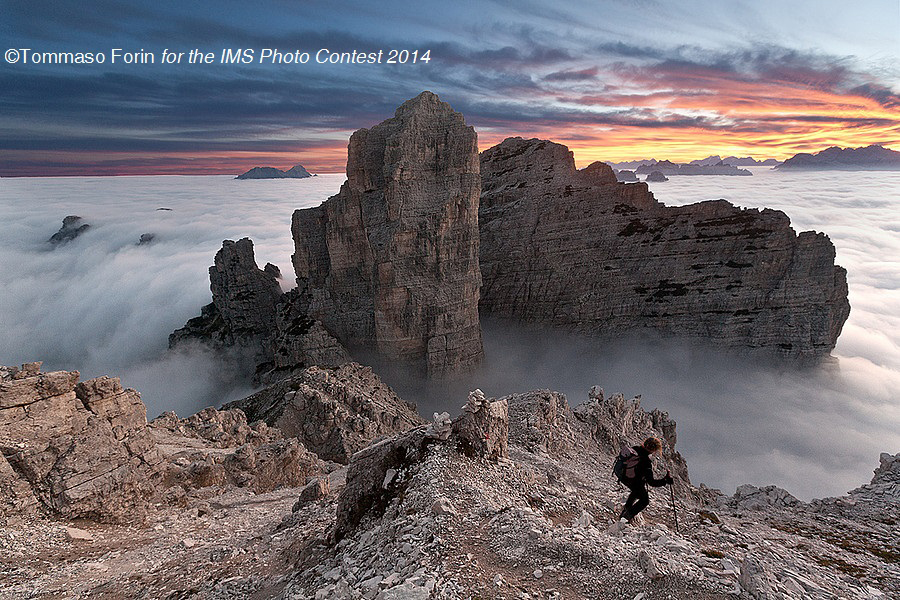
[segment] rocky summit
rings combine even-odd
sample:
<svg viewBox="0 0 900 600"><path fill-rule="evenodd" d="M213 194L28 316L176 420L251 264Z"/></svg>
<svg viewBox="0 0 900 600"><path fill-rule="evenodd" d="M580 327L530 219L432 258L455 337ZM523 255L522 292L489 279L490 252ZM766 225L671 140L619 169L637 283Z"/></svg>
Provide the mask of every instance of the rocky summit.
<svg viewBox="0 0 900 600"><path fill-rule="evenodd" d="M256 373L257 380L276 379L311 365L330 366L349 362L349 356L341 344L316 320L310 318L295 289L283 294L279 283L280 269L270 263L260 270L255 260L252 241L246 237L237 241L225 240L209 271L212 302L201 309L201 315L188 321L185 326L169 335L169 348L192 343L202 343L237 360L238 364Z"/></svg>
<svg viewBox="0 0 900 600"><path fill-rule="evenodd" d="M2 600L24 597L238 599L573 599L769 599L844 598L884 600L900 595L900 455L882 454L872 481L841 497L803 502L778 487L743 485L731 496L691 483L685 459L676 451L676 424L664 411L645 411L640 401L592 387L584 402L572 408L564 395L550 390L536 390L493 398L473 389L455 420L443 412L425 424L365 367L347 365L333 372L311 370L280 398L281 389L243 403L277 419L283 430L248 418L241 409L205 409L185 419L168 412L147 424L139 394L107 376L80 383L75 372L41 373L39 363L0 368L0 559ZM611 475L613 460L621 446L639 442L651 434L663 443L654 468L658 476L669 469L676 485L651 490L652 503L631 525L616 519L627 492ZM319 444L310 432L328 432L334 422L346 442ZM321 455L341 446L351 451L347 465Z"/></svg>
<svg viewBox="0 0 900 600"><path fill-rule="evenodd" d="M773 210L741 209L721 199L670 208L658 202L644 183L617 184L611 168L576 171L572 154L565 146L544 140L512 138L481 153L482 192L479 216L482 314L612 336L642 328L666 335L697 338L722 346L763 351L805 359L829 354L850 311L845 270L834 264L835 250L827 235L810 231L795 234L785 213Z"/></svg>
<svg viewBox="0 0 900 600"><path fill-rule="evenodd" d="M348 147L347 179L339 192L319 207L295 211L291 225L296 249L293 259L299 290L309 296L309 313L350 349L372 348L389 358L419 365L431 376L448 376L479 365L483 353L478 311L480 281L478 246L478 208L480 184L476 133L459 113L428 91L400 105L393 117L369 129L361 129L352 135Z"/></svg>

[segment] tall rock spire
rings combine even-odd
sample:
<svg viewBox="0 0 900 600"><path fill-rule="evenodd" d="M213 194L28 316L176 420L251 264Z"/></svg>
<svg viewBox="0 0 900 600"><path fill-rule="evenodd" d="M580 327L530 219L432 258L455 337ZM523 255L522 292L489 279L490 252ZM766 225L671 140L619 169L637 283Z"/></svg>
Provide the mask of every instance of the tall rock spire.
<svg viewBox="0 0 900 600"><path fill-rule="evenodd" d="M446 376L478 366L483 354L478 308L480 284L478 219L480 176L476 134L463 117L431 92L424 92L400 106L393 117L372 128L356 131L348 146L347 179L339 193L316 208L295 211L291 225L296 249L293 260L300 291L308 295L310 316L320 320L347 346L374 348L388 358L422 364L431 376Z"/></svg>

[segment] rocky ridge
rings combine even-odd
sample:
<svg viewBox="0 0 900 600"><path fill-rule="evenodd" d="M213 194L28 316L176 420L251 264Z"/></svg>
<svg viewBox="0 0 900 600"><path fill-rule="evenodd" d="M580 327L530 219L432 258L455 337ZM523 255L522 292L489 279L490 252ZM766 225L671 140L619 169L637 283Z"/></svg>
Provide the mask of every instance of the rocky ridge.
<svg viewBox="0 0 900 600"><path fill-rule="evenodd" d="M818 536L788 531L789 518L812 522L822 519L821 504L785 503L748 507L711 489L692 487L671 443L675 436L674 423L663 413L646 413L637 399L627 402L619 394L608 400L597 387L589 403L572 412L561 395L544 390L487 400L475 392L466 405L495 405L508 409L509 431L507 456L484 448L478 453L461 452L467 443L451 434L445 441L427 433L435 427L423 427L366 449L350 462L345 486L338 498L332 545L325 538L313 547L281 598L617 598L795 598L820 597L887 598L900 587L900 570L888 550L864 546L866 520L848 515L828 522ZM652 433L665 440L662 464L656 468L679 472L677 529L665 491L655 497L642 522L633 527L614 521L625 493L614 486L609 475L614 455L606 449L613 431L633 443ZM879 511L898 501L897 492L885 498L863 492ZM893 457L884 460L883 472L893 471ZM875 477L880 484L891 477Z"/></svg>
<svg viewBox="0 0 900 600"><path fill-rule="evenodd" d="M644 183L618 184L608 166L606 177L585 178L585 172L575 170L573 155L565 146L548 141L511 138L481 154L482 190L480 213L482 290L480 309L482 314L612 336L642 328L661 334L696 338L725 347L752 349L801 358L812 358L829 354L848 315L846 270L834 264L835 249L826 235L813 232L795 233L785 213L772 210L741 209L723 200L669 208L656 201Z"/></svg>
<svg viewBox="0 0 900 600"><path fill-rule="evenodd" d="M169 413L144 426L163 462L162 490L146 508L142 525L106 525L17 510L0 525L0 598L51 597L65 592L76 597L281 598L456 599L478 597L509 598L692 598L844 598L886 599L900 593L897 520L900 503L900 455L883 454L872 482L843 497L802 503L778 488L742 487L733 497L690 483L685 463L675 449L676 425L664 412L641 409L639 398L608 397L596 386L585 403L572 410L564 395L544 389L492 399L472 391L457 420L441 413L431 422L385 438L355 453L346 467L318 460L295 440L262 423L248 424L242 411L208 409L183 420ZM630 527L614 520L625 494L609 473L619 443L637 443L649 434L661 438L664 450L655 469L676 473L677 528L665 489L653 492L653 500L640 523ZM83 395L121 436L140 429L131 392L118 389L111 378L87 382ZM3 368L4 397L29 398L71 387L72 374L40 374L34 364L20 369ZM49 430L66 434L58 423Z"/></svg>
<svg viewBox="0 0 900 600"><path fill-rule="evenodd" d="M677 163L667 160L663 160L651 165L643 165L639 166L634 170L638 174L650 174L654 172L659 172L663 175L668 176L691 176L714 175L737 176L752 176L752 172L724 162L720 161L714 164L701 164L691 163L689 164Z"/></svg>
<svg viewBox="0 0 900 600"><path fill-rule="evenodd" d="M483 354L478 314L480 275L478 267L478 223L479 169L476 134L459 113L428 91L400 105L393 117L372 128L355 131L348 146L347 180L339 193L318 207L295 211L291 228L295 243L294 266L300 292L309 297L309 317L319 320L349 349L370 348L391 359L420 364L431 376L446 376L478 366Z"/></svg>
<svg viewBox="0 0 900 600"><path fill-rule="evenodd" d="M781 170L801 169L812 170L900 170L900 152L878 145L871 145L866 147L848 148L831 147L814 154L806 153L798 153L775 168Z"/></svg>

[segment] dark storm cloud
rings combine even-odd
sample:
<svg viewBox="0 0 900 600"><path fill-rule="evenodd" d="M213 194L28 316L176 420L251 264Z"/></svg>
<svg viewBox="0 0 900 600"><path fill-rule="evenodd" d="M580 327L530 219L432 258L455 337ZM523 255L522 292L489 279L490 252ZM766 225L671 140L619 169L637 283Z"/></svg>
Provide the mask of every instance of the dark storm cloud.
<svg viewBox="0 0 900 600"><path fill-rule="evenodd" d="M599 54L620 57L643 59L662 59L666 58L667 54L673 52L662 49L646 46L639 46L618 41L617 42L605 43L596 46L595 49Z"/></svg>
<svg viewBox="0 0 900 600"><path fill-rule="evenodd" d="M589 69L556 71L544 77L544 81L577 81L596 80L599 70L596 66Z"/></svg>
<svg viewBox="0 0 900 600"><path fill-rule="evenodd" d="M895 93L890 89L886 87L873 84L867 83L851 89L850 92L866 98L874 100L884 107L893 109L900 108L900 94Z"/></svg>

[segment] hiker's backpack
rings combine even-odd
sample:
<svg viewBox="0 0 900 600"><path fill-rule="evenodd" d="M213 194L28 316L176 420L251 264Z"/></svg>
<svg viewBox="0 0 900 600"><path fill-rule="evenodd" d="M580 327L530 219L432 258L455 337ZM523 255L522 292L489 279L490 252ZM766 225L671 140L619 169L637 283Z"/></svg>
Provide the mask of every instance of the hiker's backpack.
<svg viewBox="0 0 900 600"><path fill-rule="evenodd" d="M640 457L631 446L623 446L615 461L613 468L613 473L620 483L626 484L635 480L637 476L637 468L640 461Z"/></svg>

